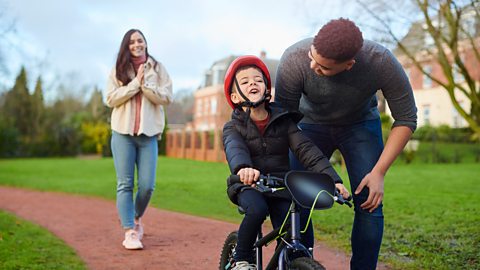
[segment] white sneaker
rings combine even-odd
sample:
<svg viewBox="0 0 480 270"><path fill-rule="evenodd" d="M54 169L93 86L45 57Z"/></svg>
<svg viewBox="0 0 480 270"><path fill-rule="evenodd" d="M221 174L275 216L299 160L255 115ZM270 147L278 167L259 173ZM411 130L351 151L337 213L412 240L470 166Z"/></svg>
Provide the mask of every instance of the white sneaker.
<svg viewBox="0 0 480 270"><path fill-rule="evenodd" d="M235 262L235 266L230 270L255 270L257 269L255 264L250 264L249 262L245 261L237 261L239 262Z"/></svg>
<svg viewBox="0 0 480 270"><path fill-rule="evenodd" d="M142 224L140 219L137 220L139 221L135 220L134 230L137 232L138 238L140 240L144 239L143 238L144 232L143 224Z"/></svg>
<svg viewBox="0 0 480 270"><path fill-rule="evenodd" d="M132 250L139 249L143 249L143 247L142 243L141 243L137 233L135 230L128 230L125 234L125 239L122 244L127 249Z"/></svg>

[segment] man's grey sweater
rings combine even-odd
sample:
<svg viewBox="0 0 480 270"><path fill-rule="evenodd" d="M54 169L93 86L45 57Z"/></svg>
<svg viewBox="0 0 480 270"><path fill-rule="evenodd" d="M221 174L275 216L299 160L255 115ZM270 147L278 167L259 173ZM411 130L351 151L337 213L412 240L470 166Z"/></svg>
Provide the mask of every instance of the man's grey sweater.
<svg viewBox="0 0 480 270"><path fill-rule="evenodd" d="M395 121L393 126L408 126L412 131L416 129L417 111L411 86L403 68L390 51L384 47L372 41L365 40L362 48L354 58L356 62L351 69L330 77L317 75L310 67L310 60L307 54L314 38L310 38L301 41L288 48L282 56L277 72L275 86L275 101L281 103L289 109L298 109L304 114L303 123L319 123L337 125L351 124L360 121L380 118L377 106L377 100L375 94L377 90L381 90L388 103L389 108Z"/></svg>

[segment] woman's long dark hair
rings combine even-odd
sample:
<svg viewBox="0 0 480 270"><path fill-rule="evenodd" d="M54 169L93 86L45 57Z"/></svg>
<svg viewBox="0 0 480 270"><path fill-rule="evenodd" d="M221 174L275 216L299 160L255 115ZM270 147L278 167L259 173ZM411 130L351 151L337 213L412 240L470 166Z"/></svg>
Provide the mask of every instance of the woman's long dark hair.
<svg viewBox="0 0 480 270"><path fill-rule="evenodd" d="M140 30L136 29L129 29L125 34L122 40L117 58L116 65L116 78L120 81L125 85L129 83L132 79L128 76L128 72L131 67L131 54L129 48L131 35L136 32L140 33L144 40L146 45L147 43L146 39L144 35ZM145 48L146 57L152 58L156 64L157 61L151 56L150 56L148 52L148 48Z"/></svg>

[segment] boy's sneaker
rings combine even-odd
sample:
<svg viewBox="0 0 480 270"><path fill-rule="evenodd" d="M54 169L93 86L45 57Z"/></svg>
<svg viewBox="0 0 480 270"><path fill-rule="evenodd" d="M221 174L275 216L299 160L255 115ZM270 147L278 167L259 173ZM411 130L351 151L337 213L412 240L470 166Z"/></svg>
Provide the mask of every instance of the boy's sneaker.
<svg viewBox="0 0 480 270"><path fill-rule="evenodd" d="M134 224L134 229L137 233L139 241L140 240L144 239L143 238L144 233L143 224L142 224L140 219L134 221L135 225Z"/></svg>
<svg viewBox="0 0 480 270"><path fill-rule="evenodd" d="M132 250L139 249L143 249L143 247L142 243L141 243L137 233L135 230L128 230L125 234L125 239L122 244L127 249Z"/></svg>
<svg viewBox="0 0 480 270"><path fill-rule="evenodd" d="M235 264L233 268L230 270L255 270L257 269L255 264L250 264L249 262L245 261L237 261L239 262L235 262Z"/></svg>

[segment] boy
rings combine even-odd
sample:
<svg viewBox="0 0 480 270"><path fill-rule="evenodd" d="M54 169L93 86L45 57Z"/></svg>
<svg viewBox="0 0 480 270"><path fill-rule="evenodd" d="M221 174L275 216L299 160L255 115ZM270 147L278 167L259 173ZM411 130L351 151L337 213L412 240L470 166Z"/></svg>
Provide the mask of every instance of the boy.
<svg viewBox="0 0 480 270"><path fill-rule="evenodd" d="M271 84L270 75L264 63L257 56L241 56L232 62L226 74L224 88L227 101L234 110L230 121L225 124L223 131L223 142L228 163L232 174L238 174L243 184L233 184L229 186L227 191L230 199L244 209L246 213L238 231L238 241L235 253L235 264L232 270L247 269L256 269L253 260L253 245L256 239L257 232L268 214L274 228L280 227L289 209L291 201L280 195L275 196L262 194L253 187L261 174L275 174L280 177L290 170L288 153L290 148L306 168L311 171L325 173L333 179L342 196L346 198L350 195L339 177L324 154L310 141L302 135L295 123L303 117L300 113L287 111L269 102L270 98Z"/></svg>

